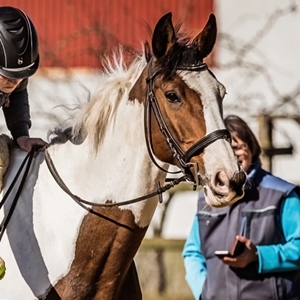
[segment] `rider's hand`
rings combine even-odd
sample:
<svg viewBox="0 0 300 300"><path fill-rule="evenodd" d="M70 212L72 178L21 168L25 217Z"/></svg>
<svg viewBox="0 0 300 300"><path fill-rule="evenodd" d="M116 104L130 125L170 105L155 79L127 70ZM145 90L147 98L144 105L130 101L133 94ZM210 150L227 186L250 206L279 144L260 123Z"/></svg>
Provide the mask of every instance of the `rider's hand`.
<svg viewBox="0 0 300 300"><path fill-rule="evenodd" d="M47 143L40 138L33 138L26 136L22 136L18 138L17 137L16 141L20 149L26 151L26 152L30 152L33 146L40 146L34 154L34 158L35 157L39 154L38 153L45 150Z"/></svg>
<svg viewBox="0 0 300 300"><path fill-rule="evenodd" d="M227 256L222 259L223 263L235 268L243 268L245 267L252 262L254 262L258 260L257 252L257 248L256 247L251 241L251 240L246 238L242 236L237 236L236 238L241 242L245 244L245 249L242 254L239 255L235 257L229 257Z"/></svg>

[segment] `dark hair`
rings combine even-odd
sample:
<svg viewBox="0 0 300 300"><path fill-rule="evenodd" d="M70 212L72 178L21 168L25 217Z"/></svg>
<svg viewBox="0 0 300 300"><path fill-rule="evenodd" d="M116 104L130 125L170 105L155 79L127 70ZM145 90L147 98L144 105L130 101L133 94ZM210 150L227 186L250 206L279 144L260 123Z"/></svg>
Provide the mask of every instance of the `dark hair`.
<svg viewBox="0 0 300 300"><path fill-rule="evenodd" d="M237 116L233 115L228 115L224 120L225 126L230 132L231 133L235 133L239 139L248 144L250 150L253 157L252 162L259 160L259 157L261 153L261 148L257 139L252 131L246 123L246 122Z"/></svg>

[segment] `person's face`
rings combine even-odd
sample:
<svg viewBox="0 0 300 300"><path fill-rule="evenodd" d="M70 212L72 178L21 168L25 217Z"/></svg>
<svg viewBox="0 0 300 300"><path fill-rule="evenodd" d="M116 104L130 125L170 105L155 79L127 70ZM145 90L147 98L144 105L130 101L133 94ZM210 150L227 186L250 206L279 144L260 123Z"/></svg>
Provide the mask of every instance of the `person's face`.
<svg viewBox="0 0 300 300"><path fill-rule="evenodd" d="M17 86L18 86L23 79L15 79L6 77L0 74L0 90L5 93L10 93L14 91Z"/></svg>
<svg viewBox="0 0 300 300"><path fill-rule="evenodd" d="M247 143L242 141L243 140L239 139L235 133L232 133L232 147L234 151L236 156L237 156L238 160L241 165L243 170L247 173L248 173L250 167L252 162L252 154Z"/></svg>

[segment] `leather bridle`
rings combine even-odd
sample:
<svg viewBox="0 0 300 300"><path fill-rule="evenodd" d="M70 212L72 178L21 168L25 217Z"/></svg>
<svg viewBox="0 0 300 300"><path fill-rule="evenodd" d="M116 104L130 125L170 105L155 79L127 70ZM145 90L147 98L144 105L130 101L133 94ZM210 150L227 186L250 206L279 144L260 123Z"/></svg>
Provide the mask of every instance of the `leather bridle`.
<svg viewBox="0 0 300 300"><path fill-rule="evenodd" d="M148 67L148 76L146 80L147 86L147 94L145 104L145 115L144 122L146 142L149 154L154 164L160 169L166 172L171 173L160 166L155 158L151 141L151 128L150 119L151 109L152 109L161 132L164 136L167 143L173 155L180 164L181 172L187 176L188 180L192 180L190 168L192 166L194 171L193 178L194 183L197 187L200 183L200 178L198 172L198 167L196 163L192 163L191 159L203 152L205 148L214 142L220 139L224 139L230 143L231 141L231 137L230 132L226 129L218 129L208 134L199 140L186 151L184 152L168 128L162 115L153 87L155 78L164 72L161 68L153 72L152 69L153 59L151 58ZM200 72L208 69L207 65L202 62L198 62L190 66L186 65L180 65L176 67L176 70L182 70L187 71Z"/></svg>
<svg viewBox="0 0 300 300"><path fill-rule="evenodd" d="M97 203L85 200L72 193L66 185L58 173L51 158L49 153L46 148L45 155L45 159L50 172L57 183L74 201L89 212L93 212L92 208L85 205L100 207L120 206L127 205L142 201L158 195L159 197L159 201L162 202L162 194L169 189L183 181L191 181L190 171L190 167L194 166L194 187L199 185L200 183L197 164L192 163L190 162L191 158L202 153L207 146L219 139L224 139L230 142L231 140L231 136L228 130L224 129L217 130L210 133L198 141L185 152L181 148L177 141L173 137L164 120L156 97L153 88L154 79L164 71L159 69L152 73L152 60L151 58L148 68L148 78L146 79L147 87L147 94L145 104L145 117L144 119L145 135L148 152L154 164L160 169L166 172L156 161L153 152L153 148L151 142L150 125L150 114L152 109L160 129L164 136L174 156L178 160L182 170L183 176L173 179L167 184L161 187L158 181L156 191L140 197L115 203L111 202L103 203ZM207 65L202 62L199 64L177 66L176 70L183 70L199 72L207 69Z"/></svg>

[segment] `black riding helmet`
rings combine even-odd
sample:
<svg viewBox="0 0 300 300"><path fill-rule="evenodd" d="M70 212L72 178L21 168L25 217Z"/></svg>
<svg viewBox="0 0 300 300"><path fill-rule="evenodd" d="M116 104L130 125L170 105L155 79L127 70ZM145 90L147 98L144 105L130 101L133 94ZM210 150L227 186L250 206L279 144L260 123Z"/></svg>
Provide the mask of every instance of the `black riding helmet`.
<svg viewBox="0 0 300 300"><path fill-rule="evenodd" d="M6 6L4 7L0 7L0 74L6 77L13 78L26 78L33 75L36 71L39 65L38 42L37 34L34 26L28 16L21 10L11 7Z"/></svg>

